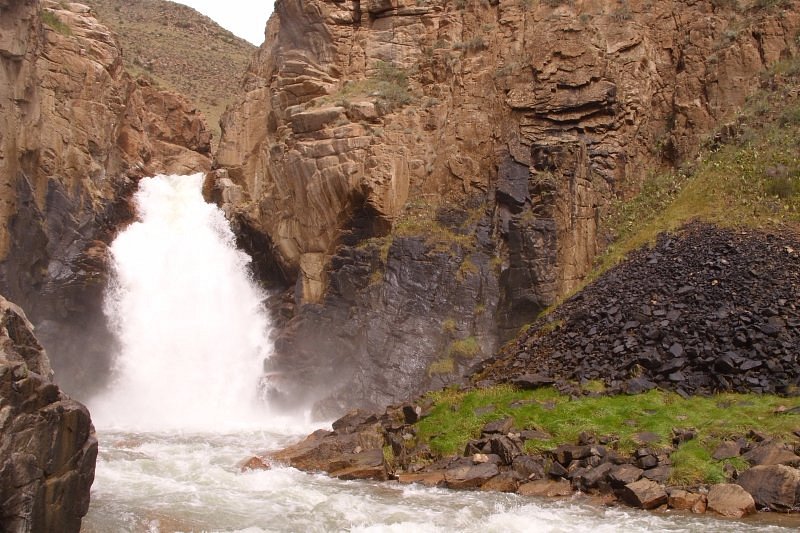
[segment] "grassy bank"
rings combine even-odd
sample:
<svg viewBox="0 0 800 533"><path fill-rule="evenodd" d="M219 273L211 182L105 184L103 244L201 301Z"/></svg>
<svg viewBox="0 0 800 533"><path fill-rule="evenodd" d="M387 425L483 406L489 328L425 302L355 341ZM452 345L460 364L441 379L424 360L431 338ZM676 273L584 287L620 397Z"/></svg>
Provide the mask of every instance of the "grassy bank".
<svg viewBox="0 0 800 533"><path fill-rule="evenodd" d="M717 462L711 456L715 448L725 439L747 435L752 428L784 442L797 439L792 433L800 428L800 412L786 414L785 410L800 406L800 399L765 395L726 394L685 399L676 394L654 390L644 394L631 396L587 396L572 400L549 387L531 391L520 391L508 386L495 387L467 392L448 390L429 394L434 403L431 414L417 424L419 444L428 444L433 451L442 456L462 453L468 440L479 437L481 429L487 422L512 417L516 429L539 429L553 436L547 440L530 440L526 442L527 452L540 452L549 450L560 444L575 444L581 432L610 437L610 446L622 453L630 453L640 446L641 433L651 433L657 435L646 447L658 450L670 450L673 464L671 483L684 484L725 481L723 470L726 462L739 470L747 466L741 457ZM694 428L698 437L673 448L673 428Z"/></svg>

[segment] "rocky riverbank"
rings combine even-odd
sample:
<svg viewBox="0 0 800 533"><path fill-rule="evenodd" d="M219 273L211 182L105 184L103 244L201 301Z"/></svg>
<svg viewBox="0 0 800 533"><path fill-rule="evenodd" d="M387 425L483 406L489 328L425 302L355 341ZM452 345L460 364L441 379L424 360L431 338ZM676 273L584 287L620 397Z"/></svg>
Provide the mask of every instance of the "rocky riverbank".
<svg viewBox="0 0 800 533"><path fill-rule="evenodd" d="M33 335L33 328L20 308L0 297L0 436L0 531L75 532L80 530L81 519L88 512L90 491L94 476L98 445L87 407L65 396L52 381L53 374L48 357Z"/></svg>
<svg viewBox="0 0 800 533"><path fill-rule="evenodd" d="M568 496L578 491L645 509L669 508L697 513L711 512L730 517L743 517L759 509L783 512L800 512L800 404L797 399L798 291L800 287L800 244L796 236L725 230L695 223L677 234L661 236L654 248L641 250L533 325L521 337L479 368L468 384L387 409L382 415L357 410L334 422L332 431L317 431L302 442L273 454L272 458L304 470L322 471L343 479L378 479L462 489L494 490L543 497Z"/></svg>

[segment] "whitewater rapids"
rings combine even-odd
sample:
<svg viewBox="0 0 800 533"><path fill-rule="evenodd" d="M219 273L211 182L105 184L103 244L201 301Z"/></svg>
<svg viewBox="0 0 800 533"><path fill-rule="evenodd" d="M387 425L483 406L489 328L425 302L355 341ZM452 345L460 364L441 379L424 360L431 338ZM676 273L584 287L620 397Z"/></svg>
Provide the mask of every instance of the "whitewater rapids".
<svg viewBox="0 0 800 533"><path fill-rule="evenodd" d="M736 522L675 514L658 514L590 505L582 497L550 502L501 493L459 492L388 483L346 482L278 466L268 471L240 471L240 462L254 455L295 441L316 427L301 420L277 416L258 396L258 382L264 359L270 356L269 323L262 305L264 295L248 275L249 257L235 247L235 239L222 212L202 199L202 175L186 176L159 176L141 180L135 199L139 219L123 231L112 244L113 281L107 294L106 311L119 341L112 383L107 391L87 402L98 430L100 449L90 509L81 529L86 533L204 531L235 531L252 533L265 531L440 532L649 532L795 531L761 522Z"/></svg>

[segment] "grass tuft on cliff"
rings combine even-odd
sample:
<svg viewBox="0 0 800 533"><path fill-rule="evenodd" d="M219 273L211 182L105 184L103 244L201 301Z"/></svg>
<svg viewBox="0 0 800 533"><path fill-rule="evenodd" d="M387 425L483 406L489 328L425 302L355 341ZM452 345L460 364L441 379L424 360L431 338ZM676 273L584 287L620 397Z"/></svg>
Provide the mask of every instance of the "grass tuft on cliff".
<svg viewBox="0 0 800 533"><path fill-rule="evenodd" d="M797 90L800 86L800 58L778 62L762 79L763 89L752 96L742 110L718 131L708 136L698 163L694 169L683 169L652 176L645 181L639 193L632 199L618 203L604 222L605 229L616 238L602 256L593 278L619 262L630 252L654 241L659 232L674 230L691 220L707 221L723 227L773 229L789 226L800 227L800 97Z"/></svg>
<svg viewBox="0 0 800 533"><path fill-rule="evenodd" d="M66 36L69 36L73 34L72 30L69 25L60 20L60 19L56 14L51 11L45 10L41 10L41 16L42 22L53 29L56 32Z"/></svg>
<svg viewBox="0 0 800 533"><path fill-rule="evenodd" d="M417 424L419 443L428 444L433 451L442 456L462 453L468 440L479 437L481 429L488 422L512 417L516 429L539 429L551 434L552 440L526 441L528 452L544 452L562 444L575 444L581 432L613 437L610 447L629 454L641 446L636 435L646 432L658 434L658 440L646 446L658 450L670 450L672 445L673 428L695 428L698 438L682 444L671 453L673 468L671 482L679 484L711 483L725 480L723 468L726 462L740 470L747 467L740 458L723 461L712 460L711 455L718 444L727 438L746 435L753 428L776 439L789 441L793 439L793 431L800 427L800 414L787 414L784 409L800 406L800 398L789 399L771 395L729 394L684 399L677 394L654 390L644 394L572 398L560 394L552 388L544 388L533 391L521 391L508 386L497 386L489 388L464 392L448 389L428 394L434 403L431 413Z"/></svg>

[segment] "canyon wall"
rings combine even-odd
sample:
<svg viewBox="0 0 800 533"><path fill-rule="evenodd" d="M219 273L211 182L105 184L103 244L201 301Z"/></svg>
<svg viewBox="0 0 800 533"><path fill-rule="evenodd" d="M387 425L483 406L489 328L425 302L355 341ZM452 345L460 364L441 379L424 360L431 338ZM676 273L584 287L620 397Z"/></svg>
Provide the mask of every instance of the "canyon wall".
<svg viewBox="0 0 800 533"><path fill-rule="evenodd" d="M79 532L82 517L88 512L90 491L94 476L98 445L87 408L64 395L52 381L53 374L47 355L33 335L33 328L20 308L0 296L0 435L0 531Z"/></svg>
<svg viewBox="0 0 800 533"><path fill-rule="evenodd" d="M0 290L27 310L41 342L48 348L61 385L69 391L89 392L107 372L110 337L102 313L102 294L107 280L106 245L119 227L131 218L128 199L139 178L161 172L190 173L209 169L210 136L202 116L182 97L133 79L123 68L121 52L112 33L95 19L89 7L76 3L26 0L0 0L0 225Z"/></svg>
<svg viewBox="0 0 800 533"><path fill-rule="evenodd" d="M705 134L730 117L758 85L760 72L797 51L798 14L795 2L695 0L459 0L277 0L265 41L247 72L242 100L223 117L223 136L205 192L227 210L264 276L278 287L290 287L277 306L280 329L277 352L269 364L276 385L295 403L300 390L314 390L312 401L325 397L331 413L351 405L374 406L452 379L581 282L605 241L598 224L612 202L634 192L654 172L691 163Z"/></svg>

